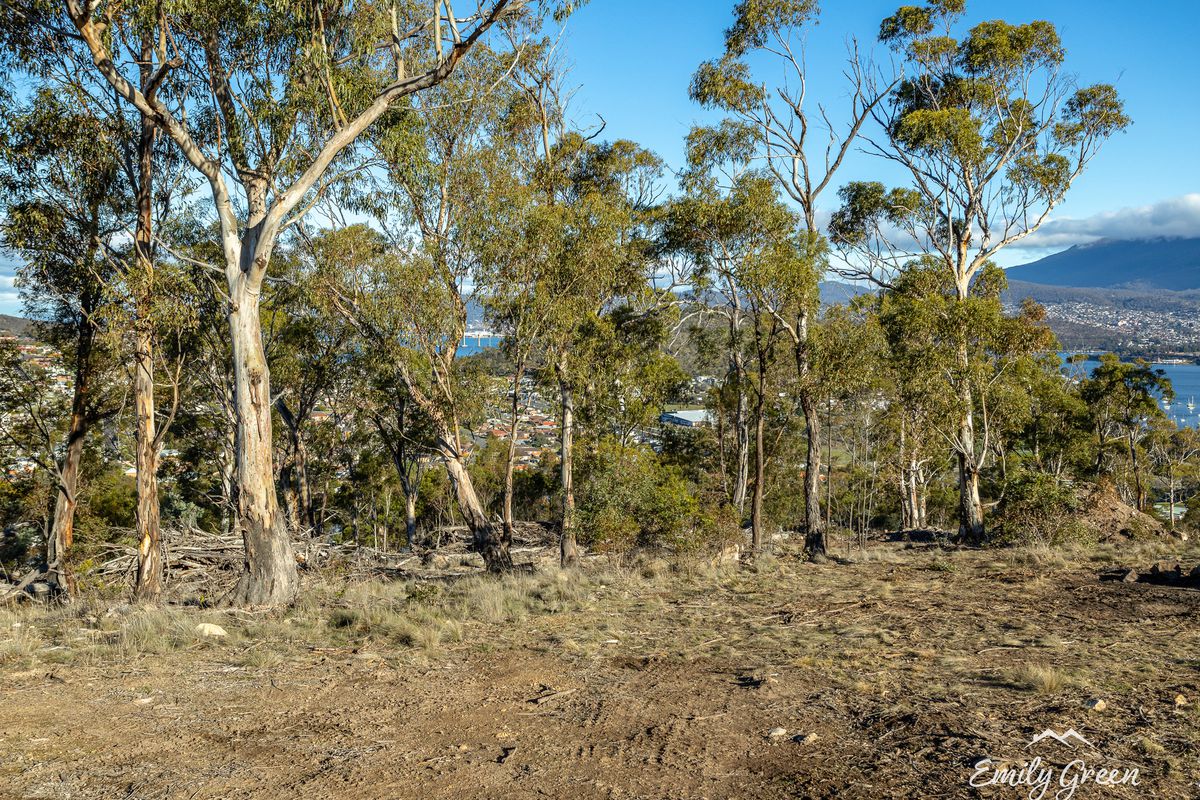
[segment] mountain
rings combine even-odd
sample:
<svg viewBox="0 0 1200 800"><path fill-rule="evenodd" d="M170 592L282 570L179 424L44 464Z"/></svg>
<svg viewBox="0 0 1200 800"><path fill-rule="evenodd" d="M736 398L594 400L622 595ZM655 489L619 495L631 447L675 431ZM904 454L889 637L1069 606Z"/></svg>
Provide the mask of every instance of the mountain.
<svg viewBox="0 0 1200 800"><path fill-rule="evenodd" d="M1144 240L1121 240L1103 239L1090 244L1078 245L1026 265L1009 268L1007 272L1009 280L1048 285L1092 288L1179 291L1200 288L1200 238L1160 238Z"/></svg>
<svg viewBox="0 0 1200 800"><path fill-rule="evenodd" d="M821 302L823 306L846 304L858 296L875 291L872 287L861 286L843 282L826 280L819 283L818 289Z"/></svg>
<svg viewBox="0 0 1200 800"><path fill-rule="evenodd" d="M1026 297L1046 306L1071 303L1082 303L1101 307L1135 311L1163 312L1194 315L1200 311L1200 290L1177 291L1130 288L1105 288L1053 285L1016 280L1010 277L1003 299L1007 302L1017 304Z"/></svg>
<svg viewBox="0 0 1200 800"><path fill-rule="evenodd" d="M28 320L18 317L4 314L0 314L0 334L7 333L13 334L19 336L24 336L32 323Z"/></svg>

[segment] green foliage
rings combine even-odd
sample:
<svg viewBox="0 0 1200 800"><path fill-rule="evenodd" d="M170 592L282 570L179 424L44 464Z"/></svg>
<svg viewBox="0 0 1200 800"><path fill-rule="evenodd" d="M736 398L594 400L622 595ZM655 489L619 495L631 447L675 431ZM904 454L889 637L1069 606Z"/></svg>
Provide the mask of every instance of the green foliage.
<svg viewBox="0 0 1200 800"><path fill-rule="evenodd" d="M814 0L741 0L734 8L734 25L725 32L725 44L727 52L738 57L744 55L748 50L762 48L782 31L799 27L814 20L818 12L818 3Z"/></svg>
<svg viewBox="0 0 1200 800"><path fill-rule="evenodd" d="M997 516L1001 532L996 541L1010 544L1034 545L1094 544L1096 534L1078 519L1079 501L1076 491L1047 473L1027 472L1009 481L1004 498L997 510Z"/></svg>
<svg viewBox="0 0 1200 800"><path fill-rule="evenodd" d="M94 525L98 531L116 528L133 528L136 507L136 492L133 478L125 474L124 469L113 466L91 481L88 489L86 501L80 509L79 527Z"/></svg>
<svg viewBox="0 0 1200 800"><path fill-rule="evenodd" d="M687 481L678 467L663 464L650 449L634 446L627 447L606 439L580 464L579 517L581 540L603 552L625 554L637 547L661 548L679 552L698 552L722 546L736 536L737 522L720 509L700 503L693 484Z"/></svg>

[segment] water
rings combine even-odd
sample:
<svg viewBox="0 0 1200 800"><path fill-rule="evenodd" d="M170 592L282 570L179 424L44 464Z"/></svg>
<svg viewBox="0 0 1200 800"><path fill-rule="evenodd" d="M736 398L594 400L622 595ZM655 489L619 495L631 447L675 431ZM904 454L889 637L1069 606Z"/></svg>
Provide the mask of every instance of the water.
<svg viewBox="0 0 1200 800"><path fill-rule="evenodd" d="M1169 407L1163 410L1180 426L1200 427L1200 365L1190 364L1152 364L1153 369L1161 369L1171 381L1176 397ZM1088 374L1100 364L1098 358L1090 358L1073 367L1085 369ZM1192 411L1187 408L1188 401L1195 400L1195 407Z"/></svg>
<svg viewBox="0 0 1200 800"><path fill-rule="evenodd" d="M468 336L463 339L457 351L457 356L468 356L477 354L486 349L499 347L502 342L502 337L498 336Z"/></svg>

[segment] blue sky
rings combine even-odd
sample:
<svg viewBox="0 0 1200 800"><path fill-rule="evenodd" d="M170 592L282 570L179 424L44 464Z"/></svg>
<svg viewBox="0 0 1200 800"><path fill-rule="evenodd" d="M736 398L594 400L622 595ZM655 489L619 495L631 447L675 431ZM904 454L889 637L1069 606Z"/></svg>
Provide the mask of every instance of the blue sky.
<svg viewBox="0 0 1200 800"><path fill-rule="evenodd" d="M1075 186L1036 245L1012 250L1001 263L1021 264L1074 243L1106 235L1123 238L1163 235L1200 235L1200 162L1193 139L1200 124L1200 84L1195 47L1200 34L1200 5L1190 0L1160 0L1139 4L1109 0L967 0L968 24L997 17L1016 24L1045 18L1057 24L1068 54L1067 67L1081 83L1115 82L1135 125L1108 143ZM678 168L683 159L683 138L694 123L715 119L689 101L686 91L696 65L721 53L723 33L732 20L733 0L593 0L568 22L567 48L577 89L573 111L581 122L598 113L606 120L605 138L633 138ZM847 96L842 72L848 37L855 36L864 50L874 47L882 60L887 54L874 43L880 21L902 4L901 0L825 0L819 22L806 41L810 97L828 106L834 121ZM853 179L901 180L877 159L856 152L835 179L838 186ZM831 192L825 204L837 203Z"/></svg>
<svg viewBox="0 0 1200 800"><path fill-rule="evenodd" d="M968 0L969 21L999 18L1015 23L1047 18L1058 26L1068 53L1068 67L1082 83L1116 82L1135 125L1107 145L1032 246L1011 250L1001 262L1007 265L1026 262L1057 249L1104 235L1125 238L1159 235L1200 235L1200 162L1194 140L1200 125L1200 83L1195 51L1200 32L1200 7L1191 0L1158 0L1137 4L1112 0ZM569 20L563 46L573 67L571 82L579 87L571 106L578 123L585 124L601 115L606 120L605 138L630 138L659 154L672 168L681 166L684 136L693 124L714 119L689 101L686 90L696 65L720 54L723 32L730 22L734 0L593 0ZM841 72L849 36L856 36L863 48L873 47L880 20L894 11L901 0L826 0L819 22L807 41L811 97L827 105L835 118L846 91ZM856 152L847 162L837 181L890 178L880 161ZM0 313L16 313L19 307L12 285L12 264L0 258Z"/></svg>

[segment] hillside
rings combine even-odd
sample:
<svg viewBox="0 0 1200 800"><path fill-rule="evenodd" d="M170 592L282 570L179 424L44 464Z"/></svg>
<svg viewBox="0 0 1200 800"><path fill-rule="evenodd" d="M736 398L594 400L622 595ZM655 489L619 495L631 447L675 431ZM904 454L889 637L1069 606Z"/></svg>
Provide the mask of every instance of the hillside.
<svg viewBox="0 0 1200 800"><path fill-rule="evenodd" d="M23 318L4 314L0 314L0 333L9 333L19 335L17 336L25 335L31 325L30 321Z"/></svg>
<svg viewBox="0 0 1200 800"><path fill-rule="evenodd" d="M1067 303L1085 303L1101 307L1107 307L1137 311L1154 311L1195 314L1200 311L1200 290L1178 291L1151 290L1124 288L1100 288L1041 284L1012 279L1011 272L1008 287L1004 296L1007 301L1016 302L1028 297L1044 305Z"/></svg>
<svg viewBox="0 0 1200 800"><path fill-rule="evenodd" d="M1135 289L1074 287L1045 285L1011 279L1003 300L1013 308L1028 297L1045 307L1049 324L1065 347L1076 349L1110 350L1146 354L1193 354L1200 351L1200 291L1139 290Z"/></svg>
<svg viewBox="0 0 1200 800"><path fill-rule="evenodd" d="M860 295L874 291L871 287L856 285L838 281L825 280L819 283L819 293L822 304L826 306L832 305L845 304Z"/></svg>
<svg viewBox="0 0 1200 800"><path fill-rule="evenodd" d="M1078 245L1026 265L1011 268L1007 271L1010 280L1057 286L1146 290L1171 290L1176 291L1200 289L1200 238L1161 238L1146 240L1117 240L1105 239L1085 245Z"/></svg>

